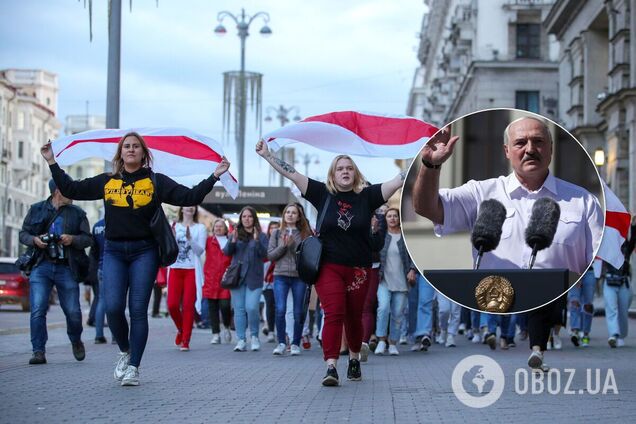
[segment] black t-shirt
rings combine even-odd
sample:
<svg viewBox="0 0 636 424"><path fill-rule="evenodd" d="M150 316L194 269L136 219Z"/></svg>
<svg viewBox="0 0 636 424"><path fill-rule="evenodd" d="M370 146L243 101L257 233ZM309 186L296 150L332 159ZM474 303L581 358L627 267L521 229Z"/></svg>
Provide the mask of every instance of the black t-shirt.
<svg viewBox="0 0 636 424"><path fill-rule="evenodd" d="M307 190L304 196L318 211L318 216L320 216L327 196L332 196L320 230L320 238L323 242L322 261L355 267L370 267L372 254L370 236L371 219L375 210L385 202L382 195L380 183L365 188L359 194L353 191L345 192L339 192L335 195L331 195L328 191L325 184L309 178Z"/></svg>

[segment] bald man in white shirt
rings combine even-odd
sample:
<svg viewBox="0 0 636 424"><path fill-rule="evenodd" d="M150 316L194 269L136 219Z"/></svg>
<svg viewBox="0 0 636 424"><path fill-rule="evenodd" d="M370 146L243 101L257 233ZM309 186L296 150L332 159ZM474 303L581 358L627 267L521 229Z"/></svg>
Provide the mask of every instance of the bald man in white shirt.
<svg viewBox="0 0 636 424"><path fill-rule="evenodd" d="M524 117L510 123L504 133L504 152L513 170L510 175L481 181L472 180L462 186L451 189L439 189L440 167L451 155L459 137L450 135L448 128L438 132L423 149L421 156L422 164L413 189L413 202L415 210L418 214L430 219L435 225L435 233L440 236L454 232L472 230L476 220L479 206L483 200L496 199L506 207L506 218L503 225L500 243L496 249L483 255L480 269L527 269L532 249L526 245L524 233L529 220L534 202L543 197L549 197L560 205L561 214L552 245L538 254L533 268L542 269L566 268L581 275L590 263L601 238L603 225L603 213L597 199L585 189L555 177L549 171L553 146L550 132L544 122L534 117ZM532 353L527 363L533 368L544 369L543 356L554 319L554 307L547 307L530 314L529 321L530 344ZM474 258L478 253L473 249Z"/></svg>

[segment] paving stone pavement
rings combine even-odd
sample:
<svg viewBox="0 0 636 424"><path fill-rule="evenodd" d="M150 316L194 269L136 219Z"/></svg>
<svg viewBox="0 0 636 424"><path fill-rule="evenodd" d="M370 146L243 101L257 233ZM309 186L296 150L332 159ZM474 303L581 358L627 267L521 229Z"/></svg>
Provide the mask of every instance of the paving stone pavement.
<svg viewBox="0 0 636 424"><path fill-rule="evenodd" d="M85 328L86 361L75 362L64 328L55 327L50 330L47 348L47 365L29 367L30 347L28 331L0 335L0 423L108 423L112 422L205 423L233 422L322 423L357 422L373 423L476 422L484 423L557 421L563 423L608 420L633 423L636 416L636 337L629 337L625 348L611 349L607 346L604 318L595 318L590 348L575 348L564 338L564 350L548 352L545 361L559 370L560 382L558 394L551 394L545 389L538 394L515 392L515 373L523 373L529 351L525 341L509 351L490 351L485 345L475 345L458 335L456 348L433 347L427 352L409 352L407 346L400 346L400 357L372 356L362 365L363 382L346 382L346 361L340 361L338 368L341 379L341 387L326 388L319 385L325 370L317 344L298 357L275 357L270 353L275 344L263 343L261 352L232 353L233 344L209 345L210 330L194 330L190 352L180 352L173 344L174 332L170 318L150 319L150 338L140 369L141 383L140 387L122 387L113 380L112 373L118 350L115 345L93 345L94 328ZM458 401L451 388L451 375L456 364L466 356L481 354L494 358L502 368L506 379L502 397L491 406L481 409L467 407ZM586 387L586 368L600 368L602 386L610 368L614 373L618 394L578 394L578 390ZM563 394L567 377L566 368L576 370L571 385L576 394ZM5 329L6 320L0 311L0 328ZM28 314L24 314L22 329L28 328ZM62 316L52 314L51 323ZM629 321L633 330L636 319Z"/></svg>

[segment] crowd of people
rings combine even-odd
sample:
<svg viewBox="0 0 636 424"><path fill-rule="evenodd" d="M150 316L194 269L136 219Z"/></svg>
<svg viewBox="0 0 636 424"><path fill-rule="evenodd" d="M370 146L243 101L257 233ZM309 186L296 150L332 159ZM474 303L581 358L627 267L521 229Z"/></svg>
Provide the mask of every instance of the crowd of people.
<svg viewBox="0 0 636 424"><path fill-rule="evenodd" d="M85 359L77 282L85 279L83 250L90 245L96 276L95 343L105 343L104 314L114 342L120 349L113 376L124 385L139 385L139 368L148 337L148 308L153 288L167 283L167 307L175 328L175 344L184 353L191 349L192 331L196 317L206 311L213 345L236 343L233 351L261 350L261 330L273 345L273 356L296 356L311 347L312 336L320 343L327 369L321 384L332 387L341 384L336 364L341 356L348 357L347 380L362 380L362 364L372 355L400 356L400 345L411 344L410 351L427 351L435 343L446 348L454 348L460 335L494 349L508 350L533 335L528 314L498 315L468 310L443 296L419 273L407 251L400 226L400 211L385 204L402 185L404 174L380 184L369 184L352 159L344 154L333 158L324 184L300 174L292 166L269 152L266 142L258 141L255 151L278 172L293 183L323 218L313 230L300 203L286 204L279 222L272 222L264 232L255 209L246 205L240 212L236 223L216 218L209 229L199 221L197 207L230 165L224 158L210 177L190 189L151 171L152 156L141 135L129 133L119 141L113 172L74 182L56 163L49 144L41 149L52 171L51 198L31 207L19 238L23 244L42 250L31 274L31 316L32 364L46 364L46 300L55 285L66 317L74 356L78 360ZM636 243L636 223L634 219L629 240L623 246L626 262L619 270L606 265L603 289L610 348L623 347L627 333L627 310L631 301L629 257ZM567 295L570 328L570 339L574 346L589 347L596 278L591 268ZM177 220L170 225L178 247L177 259L165 270L159 270L159 252L149 224L161 202L180 206ZM322 241L322 259L316 283L312 287L300 279L296 264L296 246L314 234ZM69 199L104 200L105 217L93 226L92 236L84 212ZM62 256L51 257L40 235L48 232L59 236ZM543 350L562 348L561 322L552 325ZM223 287L224 276L231 265L239 265L238 286ZM429 156L424 172L435 170L440 157ZM447 222L433 211L434 222ZM158 305L153 305L153 315L159 312Z"/></svg>

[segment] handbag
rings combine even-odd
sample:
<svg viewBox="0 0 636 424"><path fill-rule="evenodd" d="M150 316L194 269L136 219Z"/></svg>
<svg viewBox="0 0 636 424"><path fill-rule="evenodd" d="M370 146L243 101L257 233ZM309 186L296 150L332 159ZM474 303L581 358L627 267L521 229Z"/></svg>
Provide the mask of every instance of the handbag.
<svg viewBox="0 0 636 424"><path fill-rule="evenodd" d="M229 265L226 269L221 279L220 284L222 288L227 289L231 289L238 288L240 284L241 273L241 269L242 261L237 261Z"/></svg>
<svg viewBox="0 0 636 424"><path fill-rule="evenodd" d="M302 241L298 246L296 252L296 266L300 279L308 285L313 285L316 281L319 273L322 251L322 242L318 236L309 236ZM320 230L331 198L331 194L327 194L327 198L325 202L320 216L317 223L316 233L320 235Z"/></svg>
<svg viewBox="0 0 636 424"><path fill-rule="evenodd" d="M153 197L157 206L154 214L150 221L150 228L154 238L157 243L159 252L159 267L166 267L174 263L177 258L179 249L172 230L159 201L156 194L157 186L154 172L151 171L151 178L154 188Z"/></svg>
<svg viewBox="0 0 636 424"><path fill-rule="evenodd" d="M43 251L35 246L29 246L25 252L19 256L15 262L15 264L20 270L24 272L26 276L29 276L33 268L36 264L42 252ZM62 212L62 208L56 210L55 214L53 216L44 227L40 229L40 233L47 230L60 214Z"/></svg>

